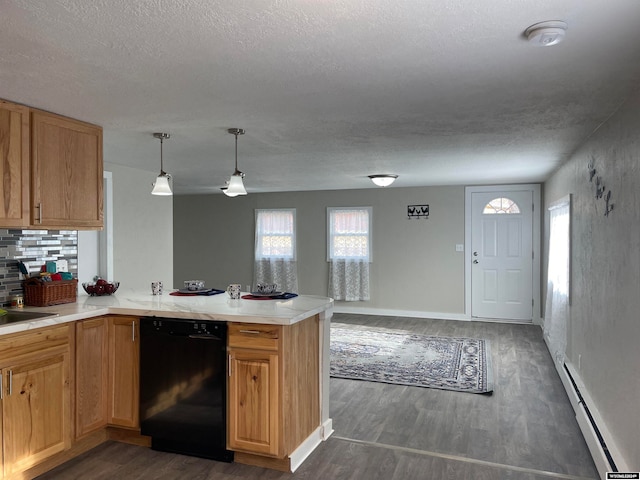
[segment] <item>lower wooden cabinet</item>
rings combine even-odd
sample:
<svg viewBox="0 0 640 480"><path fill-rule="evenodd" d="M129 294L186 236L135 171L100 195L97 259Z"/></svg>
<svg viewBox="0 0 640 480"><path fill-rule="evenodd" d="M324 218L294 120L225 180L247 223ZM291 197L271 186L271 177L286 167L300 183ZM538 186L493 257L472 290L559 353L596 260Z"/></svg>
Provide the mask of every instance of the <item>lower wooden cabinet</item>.
<svg viewBox="0 0 640 480"><path fill-rule="evenodd" d="M139 436L139 374L140 349L138 316L109 315L0 337L0 429L2 444L0 478L30 478L85 450L90 442L103 441L103 429L108 426L125 427L114 431L132 433ZM284 470L289 470L289 455L320 426L319 357L319 319L314 316L290 326L255 324L229 324L228 350L229 358L227 444L236 454L236 461ZM72 443L73 429L76 441Z"/></svg>
<svg viewBox="0 0 640 480"><path fill-rule="evenodd" d="M3 470L5 478L15 475L36 465L71 446L70 349L70 329L72 325L63 325L21 334L9 335L0 339L0 374L2 379L1 400L2 450Z"/></svg>
<svg viewBox="0 0 640 480"><path fill-rule="evenodd" d="M110 425L131 428L138 428L139 374L139 321L138 317L113 315L100 317L76 322L76 439Z"/></svg>
<svg viewBox="0 0 640 480"><path fill-rule="evenodd" d="M230 349L230 357L229 400L229 448L277 456L282 456L281 443L279 439L279 427L281 422L279 404L279 356L277 352Z"/></svg>
<svg viewBox="0 0 640 480"><path fill-rule="evenodd" d="M75 324L76 331L75 386L75 438L77 439L107 426L108 400L108 338L108 317L99 317L91 319L79 321Z"/></svg>
<svg viewBox="0 0 640 480"><path fill-rule="evenodd" d="M228 448L236 452L236 461L285 470L289 470L288 457L320 424L319 361L319 321L317 315L290 326L230 323L228 331L229 374L228 411Z"/></svg>
<svg viewBox="0 0 640 480"><path fill-rule="evenodd" d="M139 428L139 360L140 356L139 327L139 318L131 316L108 316L109 374L108 424L122 427Z"/></svg>

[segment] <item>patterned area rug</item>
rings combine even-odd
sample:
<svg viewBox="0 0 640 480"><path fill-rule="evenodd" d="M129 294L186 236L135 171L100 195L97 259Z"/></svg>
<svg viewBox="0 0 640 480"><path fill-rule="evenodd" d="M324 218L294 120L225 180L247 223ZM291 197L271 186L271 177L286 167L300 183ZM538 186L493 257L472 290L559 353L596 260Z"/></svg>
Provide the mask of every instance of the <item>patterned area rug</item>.
<svg viewBox="0 0 640 480"><path fill-rule="evenodd" d="M473 393L490 393L493 389L491 358L488 341L480 339L453 337L441 337L418 335L407 332L376 328L363 328L344 324L332 324L331 329L331 355L330 376L335 377L459 391Z"/></svg>

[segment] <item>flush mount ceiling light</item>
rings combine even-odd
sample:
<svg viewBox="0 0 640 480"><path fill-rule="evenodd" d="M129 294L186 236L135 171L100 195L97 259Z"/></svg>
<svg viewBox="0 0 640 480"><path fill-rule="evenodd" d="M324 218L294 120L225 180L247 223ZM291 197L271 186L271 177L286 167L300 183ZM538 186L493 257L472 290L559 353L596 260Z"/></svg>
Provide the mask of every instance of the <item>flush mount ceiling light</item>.
<svg viewBox="0 0 640 480"><path fill-rule="evenodd" d="M381 187L385 187L391 185L398 177L398 175L392 174L377 174L373 175L368 176L374 184Z"/></svg>
<svg viewBox="0 0 640 480"><path fill-rule="evenodd" d="M163 140L171 137L168 133L155 133L152 135L156 138L160 139L161 147L161 166L160 173L156 180L153 184L153 188L151 193L154 195L163 195L165 196L172 195L172 191L169 182L171 175L167 174L163 169Z"/></svg>
<svg viewBox="0 0 640 480"><path fill-rule="evenodd" d="M537 23L527 28L524 33L530 43L536 46L552 46L561 42L564 38L566 33L567 25L564 21L546 21L544 22Z"/></svg>
<svg viewBox="0 0 640 480"><path fill-rule="evenodd" d="M227 183L226 187L221 188L226 196L234 197L240 195L248 195L243 183L244 173L238 170L237 151L238 135L244 135L246 130L238 128L229 128L228 133L235 135L235 170Z"/></svg>

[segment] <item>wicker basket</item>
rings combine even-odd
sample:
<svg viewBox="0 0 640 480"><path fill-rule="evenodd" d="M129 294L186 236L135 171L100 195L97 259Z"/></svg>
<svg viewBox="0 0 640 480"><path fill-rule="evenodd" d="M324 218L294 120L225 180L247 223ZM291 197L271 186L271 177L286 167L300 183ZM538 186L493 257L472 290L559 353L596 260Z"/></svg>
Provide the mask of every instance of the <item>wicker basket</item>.
<svg viewBox="0 0 640 480"><path fill-rule="evenodd" d="M57 281L43 281L37 278L33 278L23 281L24 297L24 304L28 306L36 306L41 307L76 302L77 296L77 279Z"/></svg>

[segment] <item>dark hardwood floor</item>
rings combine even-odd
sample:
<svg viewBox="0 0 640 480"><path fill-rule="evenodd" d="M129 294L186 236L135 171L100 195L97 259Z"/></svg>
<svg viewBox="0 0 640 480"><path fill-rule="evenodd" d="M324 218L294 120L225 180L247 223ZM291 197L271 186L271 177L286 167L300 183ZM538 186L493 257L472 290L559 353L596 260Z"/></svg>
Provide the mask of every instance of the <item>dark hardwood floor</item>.
<svg viewBox="0 0 640 480"><path fill-rule="evenodd" d="M320 446L293 475L234 463L228 464L151 450L146 448L113 442L106 443L38 478L42 480L93 479L268 479L273 480L324 479L328 480L497 479L540 480L554 478L574 480L599 478L580 432L571 407L544 343L540 328L532 325L467 322L359 315L335 314L332 322L401 329L429 335L479 337L489 340L494 370L494 393L483 395L331 378L330 410L335 434Z"/></svg>

